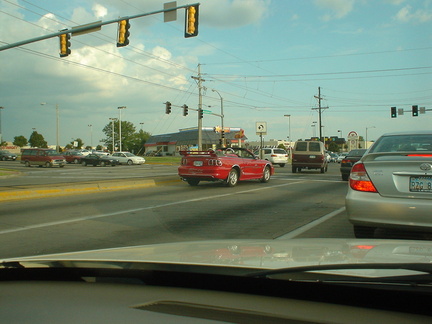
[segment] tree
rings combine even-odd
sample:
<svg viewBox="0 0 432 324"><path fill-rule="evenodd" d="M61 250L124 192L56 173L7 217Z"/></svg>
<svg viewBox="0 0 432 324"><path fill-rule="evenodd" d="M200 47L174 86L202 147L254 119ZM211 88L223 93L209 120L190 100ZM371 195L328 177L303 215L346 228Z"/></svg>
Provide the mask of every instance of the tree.
<svg viewBox="0 0 432 324"><path fill-rule="evenodd" d="M122 151L128 151L133 152L138 154L141 151L144 144L150 136L150 134L142 130L136 133L136 129L133 123L126 121L122 121L121 124L122 146ZM104 127L103 131L107 137L103 141L108 148L112 152L113 134L112 121ZM117 119L114 123L114 146L119 150L119 122Z"/></svg>
<svg viewBox="0 0 432 324"><path fill-rule="evenodd" d="M44 139L43 135L39 134L37 131L33 131L29 139L29 143L31 147L48 148L47 143Z"/></svg>
<svg viewBox="0 0 432 324"><path fill-rule="evenodd" d="M339 146L334 142L330 142L328 146L328 150L332 152L338 152L339 150Z"/></svg>
<svg viewBox="0 0 432 324"><path fill-rule="evenodd" d="M26 146L28 144L28 140L22 135L18 136L15 136L14 139L13 144L17 146L22 147Z"/></svg>

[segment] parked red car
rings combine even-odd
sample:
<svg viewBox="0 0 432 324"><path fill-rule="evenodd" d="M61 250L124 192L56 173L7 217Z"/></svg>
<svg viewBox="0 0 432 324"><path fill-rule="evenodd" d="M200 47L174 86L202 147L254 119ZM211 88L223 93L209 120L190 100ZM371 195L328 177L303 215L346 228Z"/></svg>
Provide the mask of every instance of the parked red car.
<svg viewBox="0 0 432 324"><path fill-rule="evenodd" d="M179 176L190 185L194 186L198 185L200 181L219 181L224 182L227 186L232 187L236 185L238 181L245 180L259 180L262 182L268 182L270 178L274 173L274 168L270 162L265 160L260 159L247 149L241 148L225 148L220 150L198 151L181 151L182 159L178 171Z"/></svg>
<svg viewBox="0 0 432 324"><path fill-rule="evenodd" d="M81 163L81 160L85 155L77 151L67 151L63 153L64 158L66 159L67 163L73 163L77 164Z"/></svg>

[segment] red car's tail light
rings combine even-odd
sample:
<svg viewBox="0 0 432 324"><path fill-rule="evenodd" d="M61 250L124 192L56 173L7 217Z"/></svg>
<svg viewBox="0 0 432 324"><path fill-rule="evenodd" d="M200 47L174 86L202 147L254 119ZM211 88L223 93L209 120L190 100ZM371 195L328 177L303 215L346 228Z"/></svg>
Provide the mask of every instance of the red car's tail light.
<svg viewBox="0 0 432 324"><path fill-rule="evenodd" d="M363 163L359 163L354 165L351 171L350 175L350 179L349 183L351 188L354 190L368 192L378 192L374 185L370 179L367 173Z"/></svg>
<svg viewBox="0 0 432 324"><path fill-rule="evenodd" d="M217 159L211 159L209 160L208 161L208 165L213 166L221 166L223 165L222 161L221 161Z"/></svg>

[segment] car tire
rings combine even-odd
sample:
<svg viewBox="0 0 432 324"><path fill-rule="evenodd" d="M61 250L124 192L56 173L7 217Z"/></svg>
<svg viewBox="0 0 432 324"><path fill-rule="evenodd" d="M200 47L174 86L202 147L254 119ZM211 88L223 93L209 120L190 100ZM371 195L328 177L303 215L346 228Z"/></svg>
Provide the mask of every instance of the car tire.
<svg viewBox="0 0 432 324"><path fill-rule="evenodd" d="M188 179L186 180L189 185L192 186L197 186L199 184L200 180L194 179Z"/></svg>
<svg viewBox="0 0 432 324"><path fill-rule="evenodd" d="M82 161L82 163L80 163L84 166L87 166L87 162L86 161Z"/></svg>
<svg viewBox="0 0 432 324"><path fill-rule="evenodd" d="M296 173L297 171L297 167L294 167L293 165L292 169L292 173Z"/></svg>
<svg viewBox="0 0 432 324"><path fill-rule="evenodd" d="M100 165L102 166L100 167L105 167L106 166L106 162L105 161L101 161Z"/></svg>
<svg viewBox="0 0 432 324"><path fill-rule="evenodd" d="M284 167L285 165L286 164L282 163L278 165L281 167Z"/></svg>
<svg viewBox="0 0 432 324"><path fill-rule="evenodd" d="M320 173L325 173L325 167L321 167L320 169Z"/></svg>
<svg viewBox="0 0 432 324"><path fill-rule="evenodd" d="M129 165L133 165L133 161L132 160L128 160L127 163Z"/></svg>
<svg viewBox="0 0 432 324"><path fill-rule="evenodd" d="M260 181L260 182L265 183L267 183L270 179L271 175L271 171L269 166L266 166L263 172L263 175Z"/></svg>
<svg viewBox="0 0 432 324"><path fill-rule="evenodd" d="M347 174L343 174L341 175L342 177L343 182L344 181L348 181L349 177L349 175Z"/></svg>
<svg viewBox="0 0 432 324"><path fill-rule="evenodd" d="M79 159L74 159L74 163L77 164L79 164L80 163Z"/></svg>
<svg viewBox="0 0 432 324"><path fill-rule="evenodd" d="M25 161L25 166L27 167L31 167L31 165L29 161Z"/></svg>
<svg viewBox="0 0 432 324"><path fill-rule="evenodd" d="M226 183L228 187L234 187L238 182L239 174L237 170L235 169L231 169L228 176L226 180Z"/></svg>
<svg viewBox="0 0 432 324"><path fill-rule="evenodd" d="M48 168L52 167L52 164L50 162L46 162L45 165L46 168Z"/></svg>
<svg viewBox="0 0 432 324"><path fill-rule="evenodd" d="M374 236L375 228L373 227L362 226L354 225L353 229L356 238L374 238Z"/></svg>

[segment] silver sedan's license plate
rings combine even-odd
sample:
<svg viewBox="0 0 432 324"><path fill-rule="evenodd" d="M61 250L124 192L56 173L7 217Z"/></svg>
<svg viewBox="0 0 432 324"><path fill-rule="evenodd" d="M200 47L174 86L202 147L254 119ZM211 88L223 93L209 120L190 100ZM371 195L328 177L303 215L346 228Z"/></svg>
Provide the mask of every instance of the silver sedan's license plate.
<svg viewBox="0 0 432 324"><path fill-rule="evenodd" d="M418 176L416 177L410 177L409 191L413 192L432 192L432 176Z"/></svg>
<svg viewBox="0 0 432 324"><path fill-rule="evenodd" d="M195 166L202 166L203 165L203 161L194 161L193 164Z"/></svg>

